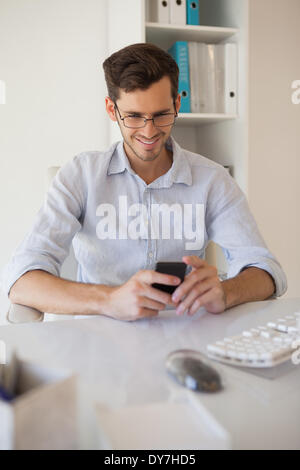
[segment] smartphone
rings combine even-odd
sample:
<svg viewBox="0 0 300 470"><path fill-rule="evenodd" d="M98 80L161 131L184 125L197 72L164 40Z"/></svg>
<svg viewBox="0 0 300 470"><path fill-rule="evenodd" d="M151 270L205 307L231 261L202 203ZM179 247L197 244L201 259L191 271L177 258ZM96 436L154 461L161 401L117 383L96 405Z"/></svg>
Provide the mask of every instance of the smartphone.
<svg viewBox="0 0 300 470"><path fill-rule="evenodd" d="M182 283L184 279L186 272L187 265L183 262L157 262L156 265L155 271L166 274L173 275L180 278ZM174 286L163 284L155 283L151 286L163 291L172 294L175 290L180 284Z"/></svg>

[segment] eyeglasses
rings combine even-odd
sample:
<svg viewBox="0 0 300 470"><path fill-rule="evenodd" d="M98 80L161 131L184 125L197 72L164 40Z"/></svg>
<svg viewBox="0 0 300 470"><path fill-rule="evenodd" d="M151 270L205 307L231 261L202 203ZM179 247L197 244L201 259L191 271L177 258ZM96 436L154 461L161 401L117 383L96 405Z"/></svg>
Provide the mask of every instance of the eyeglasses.
<svg viewBox="0 0 300 470"><path fill-rule="evenodd" d="M165 113L159 114L153 117L148 119L144 117L132 115L123 117L121 115L118 106L114 101L115 108L118 112L121 120L123 121L123 125L128 128L145 128L147 121L152 121L155 127L166 127L174 124L177 116L178 118L178 114L176 110L175 102L173 101L174 108L176 113Z"/></svg>

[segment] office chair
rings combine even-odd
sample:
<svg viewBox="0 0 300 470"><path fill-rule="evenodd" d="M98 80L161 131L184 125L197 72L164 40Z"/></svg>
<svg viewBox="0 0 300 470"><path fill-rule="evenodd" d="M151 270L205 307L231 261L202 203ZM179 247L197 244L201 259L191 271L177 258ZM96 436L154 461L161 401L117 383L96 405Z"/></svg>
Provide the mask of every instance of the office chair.
<svg viewBox="0 0 300 470"><path fill-rule="evenodd" d="M15 304L11 303L9 309L7 313L6 318L9 323L19 323L36 322L40 322L44 320L44 313L36 309L19 304Z"/></svg>

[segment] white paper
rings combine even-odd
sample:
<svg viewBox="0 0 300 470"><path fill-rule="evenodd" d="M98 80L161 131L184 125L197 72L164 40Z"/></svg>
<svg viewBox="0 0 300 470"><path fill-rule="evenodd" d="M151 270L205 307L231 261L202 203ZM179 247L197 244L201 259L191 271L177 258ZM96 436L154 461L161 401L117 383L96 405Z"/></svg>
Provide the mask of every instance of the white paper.
<svg viewBox="0 0 300 470"><path fill-rule="evenodd" d="M201 404L189 399L187 391L185 401L177 402L162 402L143 405L126 407L114 410L101 405L96 406L97 419L99 427L100 441L100 448L112 450L116 449L121 450L138 449L174 449L190 450L207 449L230 449L230 439L228 434Z"/></svg>

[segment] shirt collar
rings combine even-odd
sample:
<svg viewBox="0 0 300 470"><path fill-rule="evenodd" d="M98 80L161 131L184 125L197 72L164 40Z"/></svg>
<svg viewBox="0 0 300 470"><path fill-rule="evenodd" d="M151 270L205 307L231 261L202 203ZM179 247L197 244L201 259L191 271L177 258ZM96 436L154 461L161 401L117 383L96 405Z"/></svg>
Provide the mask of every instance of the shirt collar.
<svg viewBox="0 0 300 470"><path fill-rule="evenodd" d="M170 187L174 183L183 183L187 185L192 185L192 175L190 165L188 160L186 157L185 152L179 145L172 136L170 136L165 146L173 152L173 163L168 172L163 175L152 183L150 184L154 187ZM118 142L112 155L107 172L108 175L121 173L126 170L132 175L136 176L136 174L131 167L123 145L123 140Z"/></svg>

